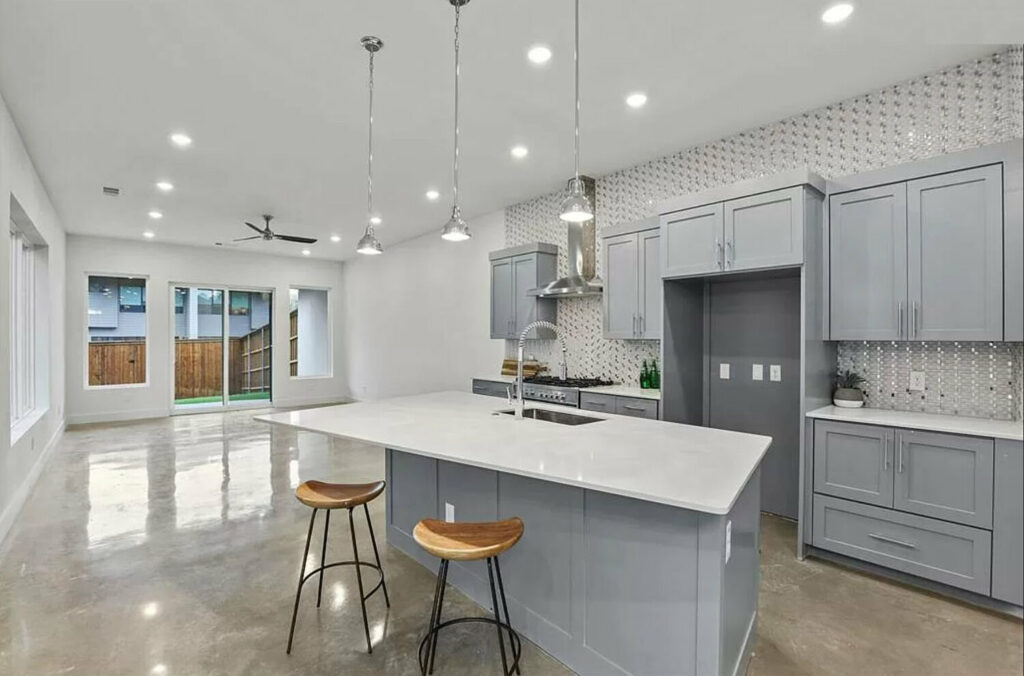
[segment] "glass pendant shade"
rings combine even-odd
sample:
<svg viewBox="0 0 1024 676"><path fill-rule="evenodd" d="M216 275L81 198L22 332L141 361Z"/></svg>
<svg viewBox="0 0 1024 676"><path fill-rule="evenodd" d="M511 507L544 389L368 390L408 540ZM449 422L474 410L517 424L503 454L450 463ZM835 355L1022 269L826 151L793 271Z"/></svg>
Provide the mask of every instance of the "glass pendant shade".
<svg viewBox="0 0 1024 676"><path fill-rule="evenodd" d="M371 228L367 228L366 232L357 244L357 253L368 255L378 255L383 253L383 248L381 242L376 238L375 234Z"/></svg>
<svg viewBox="0 0 1024 676"><path fill-rule="evenodd" d="M453 210L451 218L445 225L442 230L442 239L452 242L458 242L468 240L471 236L468 224L461 217L459 210L457 208Z"/></svg>
<svg viewBox="0 0 1024 676"><path fill-rule="evenodd" d="M566 197L562 200L560 208L560 218L565 221L576 223L584 222L592 219L594 215L594 210L589 197L585 192L582 180L578 178L570 179Z"/></svg>

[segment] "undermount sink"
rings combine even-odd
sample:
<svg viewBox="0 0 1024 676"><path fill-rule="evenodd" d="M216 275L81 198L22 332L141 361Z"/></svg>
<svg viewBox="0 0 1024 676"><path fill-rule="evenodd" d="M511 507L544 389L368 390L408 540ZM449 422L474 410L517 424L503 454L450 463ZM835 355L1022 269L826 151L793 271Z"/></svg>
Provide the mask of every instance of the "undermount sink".
<svg viewBox="0 0 1024 676"><path fill-rule="evenodd" d="M604 418L597 418L561 411L533 408L526 408L523 412L523 417L531 419L544 421L558 424L574 426L602 421ZM502 410L497 412L498 414L511 415L515 415L515 410Z"/></svg>

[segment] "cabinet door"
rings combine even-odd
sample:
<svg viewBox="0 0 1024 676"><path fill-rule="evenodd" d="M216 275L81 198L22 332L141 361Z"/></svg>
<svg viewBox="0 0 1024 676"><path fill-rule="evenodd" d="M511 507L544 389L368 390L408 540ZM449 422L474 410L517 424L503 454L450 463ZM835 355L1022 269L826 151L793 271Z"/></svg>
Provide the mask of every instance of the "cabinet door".
<svg viewBox="0 0 1024 676"><path fill-rule="evenodd" d="M915 340L1003 340L1003 272L1002 169L1000 164L911 181L907 184L908 206L908 291L910 306L910 339Z"/></svg>
<svg viewBox="0 0 1024 676"><path fill-rule="evenodd" d="M517 337L525 327L537 319L536 312L537 306L535 297L529 296L527 292L537 287L537 259L536 254L526 254L512 259L513 273L513 314L512 337Z"/></svg>
<svg viewBox="0 0 1024 676"><path fill-rule="evenodd" d="M491 261L491 338L510 338L513 330L514 315L512 258Z"/></svg>
<svg viewBox="0 0 1024 676"><path fill-rule="evenodd" d="M724 206L725 241L725 269L730 270L744 270L795 265L803 264L803 187L795 187L726 202Z"/></svg>
<svg viewBox="0 0 1024 676"><path fill-rule="evenodd" d="M993 481L994 443L991 439L909 430L897 430L896 476L893 506L900 510L983 528L991 528L993 509Z"/></svg>
<svg viewBox="0 0 1024 676"><path fill-rule="evenodd" d="M604 308L604 338L637 338L639 292L638 285L638 237L636 233L615 236L604 239L604 259L605 263L603 300Z"/></svg>
<svg viewBox="0 0 1024 676"><path fill-rule="evenodd" d="M814 449L814 491L878 506L891 507L893 503L893 451L894 433L892 429L883 427L819 420L815 422Z"/></svg>
<svg viewBox="0 0 1024 676"><path fill-rule="evenodd" d="M905 334L907 267L907 239L906 184L900 183L830 196L829 202L830 242L830 339L835 340L900 340Z"/></svg>
<svg viewBox="0 0 1024 676"><path fill-rule="evenodd" d="M639 336L645 339L662 339L662 329L663 285L660 268L660 231L653 230L638 233L639 275L639 289L640 293L639 308Z"/></svg>
<svg viewBox="0 0 1024 676"><path fill-rule="evenodd" d="M664 215L661 220L661 273L664 278L682 277L717 272L723 270L724 233L723 204L718 203Z"/></svg>

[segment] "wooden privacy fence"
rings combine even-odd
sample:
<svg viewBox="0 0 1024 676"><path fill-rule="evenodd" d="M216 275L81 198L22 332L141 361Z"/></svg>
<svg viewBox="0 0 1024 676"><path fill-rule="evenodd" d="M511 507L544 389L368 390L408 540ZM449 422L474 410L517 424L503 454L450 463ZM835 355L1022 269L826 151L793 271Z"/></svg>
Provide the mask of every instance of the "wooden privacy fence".
<svg viewBox="0 0 1024 676"><path fill-rule="evenodd" d="M133 384L144 383L146 379L146 346L144 340L110 341L90 342L88 347L89 365L89 386Z"/></svg>

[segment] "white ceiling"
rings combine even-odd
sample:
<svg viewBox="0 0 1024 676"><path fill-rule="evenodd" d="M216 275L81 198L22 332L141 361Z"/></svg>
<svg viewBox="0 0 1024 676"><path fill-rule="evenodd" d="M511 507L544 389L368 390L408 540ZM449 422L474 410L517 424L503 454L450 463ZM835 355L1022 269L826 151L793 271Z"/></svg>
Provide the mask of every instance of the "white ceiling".
<svg viewBox="0 0 1024 676"><path fill-rule="evenodd" d="M313 256L349 257L365 223L366 56L358 41L363 34L378 34L386 44L377 59L375 193L384 224L378 230L385 246L441 227L449 214L452 123L452 7L443 0L0 0L0 88L69 232L135 238L151 227L159 240L203 245L249 234L241 222L273 212L280 232L321 237ZM582 169L598 175L984 54L1024 33L1024 13L1018 0L857 0L854 16L842 26L825 27L818 18L826 3L804 0L738 0L731 2L660 0L585 0L582 4ZM474 0L463 10L463 213L475 216L560 187L571 172L572 124L571 71L571 0ZM555 57L538 69L524 55L532 43L550 44ZM239 248L297 255L301 245L255 241ZM623 97L636 89L649 93L649 104L639 112L625 107ZM166 136L182 129L196 140L187 152L170 147ZM507 151L518 142L530 147L528 159L514 161ZM162 178L176 183L173 194L158 194L152 184ZM101 196L105 184L123 190L117 199ZM423 197L431 186L443 194L435 204ZM146 218L153 207L166 214L158 223ZM327 240L332 232L344 237L339 245Z"/></svg>

